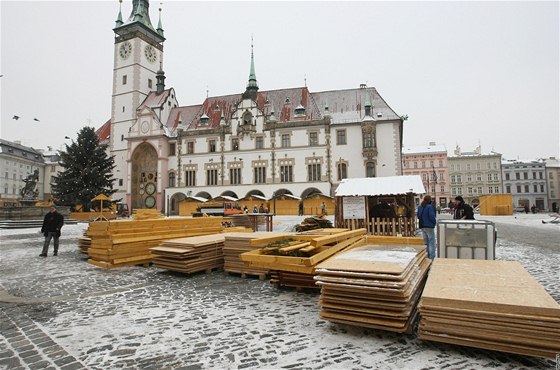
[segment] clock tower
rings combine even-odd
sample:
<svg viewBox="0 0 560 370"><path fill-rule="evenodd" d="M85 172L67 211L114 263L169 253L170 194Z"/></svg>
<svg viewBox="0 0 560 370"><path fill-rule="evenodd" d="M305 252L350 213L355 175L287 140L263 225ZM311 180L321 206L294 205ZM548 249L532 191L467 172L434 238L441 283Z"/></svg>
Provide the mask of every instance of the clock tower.
<svg viewBox="0 0 560 370"><path fill-rule="evenodd" d="M137 109L149 93L156 89L157 72L162 64L164 35L161 23L161 10L157 29L154 28L150 20L148 0L132 0L133 8L127 21L123 22L120 8L115 27L113 81L111 123L111 129L109 142L111 154L115 156L115 176L118 180L116 186L118 190L114 197L117 199L125 196L130 190L126 188L129 183L128 154L128 143L127 139L130 129L137 121Z"/></svg>

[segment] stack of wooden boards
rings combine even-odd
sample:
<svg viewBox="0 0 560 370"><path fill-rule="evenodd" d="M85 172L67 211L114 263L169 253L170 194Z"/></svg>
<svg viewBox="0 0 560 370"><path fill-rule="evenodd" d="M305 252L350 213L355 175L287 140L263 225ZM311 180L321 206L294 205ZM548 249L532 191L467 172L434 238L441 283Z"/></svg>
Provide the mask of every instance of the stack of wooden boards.
<svg viewBox="0 0 560 370"><path fill-rule="evenodd" d="M283 286L299 288L318 288L313 280L313 276L315 272L315 266L322 261L343 250L352 246L360 241L365 234L366 230L362 229L348 231L345 229L324 229L313 233L299 234L291 236L290 238L300 242L294 245L303 248L314 247L308 254L310 257L266 254L266 249L259 249L241 254L240 259L250 266L267 269L271 270L271 283L276 284L280 287ZM267 240L270 243L286 238L285 235ZM253 246L259 245L262 241L255 240L251 242ZM295 252L298 250L293 250L290 252Z"/></svg>
<svg viewBox="0 0 560 370"><path fill-rule="evenodd" d="M416 313L416 306L425 282L430 262L426 257L425 247L412 245L378 245L364 244L343 252L318 265L315 278L321 287L320 306L320 318L334 322L397 332L411 333Z"/></svg>
<svg viewBox="0 0 560 370"><path fill-rule="evenodd" d="M91 244L91 238L85 235L81 237L80 237L78 242L78 246L80 251L80 253L88 255L88 249L90 248Z"/></svg>
<svg viewBox="0 0 560 370"><path fill-rule="evenodd" d="M156 267L173 271L192 274L201 271L210 271L213 269L222 267L224 262L223 255L223 248L225 239L223 234L209 235L175 239L164 241L157 247L149 248L153 256L152 261Z"/></svg>
<svg viewBox="0 0 560 370"><path fill-rule="evenodd" d="M143 220L160 219L164 217L164 216L159 210L155 209L137 209L133 210L132 218L136 220Z"/></svg>
<svg viewBox="0 0 560 370"><path fill-rule="evenodd" d="M560 306L528 272L516 261L473 260L459 259L436 259L433 264L419 306L421 318L418 336L423 339L532 356L554 358L560 351Z"/></svg>
<svg viewBox="0 0 560 370"><path fill-rule="evenodd" d="M149 249L158 245L165 240L187 237L220 233L222 230L221 217L197 218L196 219L188 218L156 219L150 220L119 220L91 222L86 233L91 240L91 244L88 249L89 263L105 268L110 268L127 265L145 264L151 262L152 256Z"/></svg>
<svg viewBox="0 0 560 370"><path fill-rule="evenodd" d="M270 238L274 238L292 235L292 233L278 232L236 232L232 233L224 233L225 240L224 245L224 271L234 273L241 274L242 276L249 275L259 276L259 278L264 279L269 272L269 269L250 266L243 263L240 258L240 254L253 250L259 246L266 244Z"/></svg>

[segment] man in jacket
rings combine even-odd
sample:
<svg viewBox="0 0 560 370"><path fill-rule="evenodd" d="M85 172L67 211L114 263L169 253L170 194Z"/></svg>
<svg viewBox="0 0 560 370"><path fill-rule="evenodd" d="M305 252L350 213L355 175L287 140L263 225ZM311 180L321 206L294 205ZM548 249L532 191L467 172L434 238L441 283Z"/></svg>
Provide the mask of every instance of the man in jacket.
<svg viewBox="0 0 560 370"><path fill-rule="evenodd" d="M467 204L466 205L462 196L458 196L456 197L455 198L455 202L454 215L453 219L459 220L462 219L470 220L474 220L474 215L473 208Z"/></svg>
<svg viewBox="0 0 560 370"><path fill-rule="evenodd" d="M59 244L60 231L64 223L64 219L62 215L58 213L55 206L50 206L50 212L45 215L41 231L45 237L45 239L41 255L39 256L43 257L47 257L47 254L51 239L54 239L54 251L53 256L57 256Z"/></svg>
<svg viewBox="0 0 560 370"><path fill-rule="evenodd" d="M426 244L429 259L434 259L436 254L436 248L435 231L434 229L436 225L436 215L434 207L432 204L432 200L430 195L426 195L423 200L417 211L417 217L418 217L420 226L422 230L425 246Z"/></svg>

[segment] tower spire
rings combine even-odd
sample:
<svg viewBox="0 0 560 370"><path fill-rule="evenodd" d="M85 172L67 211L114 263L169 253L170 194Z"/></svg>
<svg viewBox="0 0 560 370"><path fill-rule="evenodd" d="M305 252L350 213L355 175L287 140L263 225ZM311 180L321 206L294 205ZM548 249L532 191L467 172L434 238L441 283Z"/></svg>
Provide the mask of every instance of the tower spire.
<svg viewBox="0 0 560 370"><path fill-rule="evenodd" d="M160 59L160 67L156 74L156 90L157 94L159 94L164 91L165 87L165 83L164 82L166 77L162 67L162 62Z"/></svg>
<svg viewBox="0 0 560 370"><path fill-rule="evenodd" d="M250 71L249 80L247 86L247 91L258 91L258 85L256 77L254 61L254 53L253 36L251 36L251 60Z"/></svg>
<svg viewBox="0 0 560 370"><path fill-rule="evenodd" d="M122 0L119 0L119 11L117 19L115 24L115 28L121 26L123 24L122 17Z"/></svg>
<svg viewBox="0 0 560 370"><path fill-rule="evenodd" d="M157 29L157 33L161 35L162 36L164 36L164 31L162 27L161 14L162 11L161 4L160 2L159 15L159 17Z"/></svg>

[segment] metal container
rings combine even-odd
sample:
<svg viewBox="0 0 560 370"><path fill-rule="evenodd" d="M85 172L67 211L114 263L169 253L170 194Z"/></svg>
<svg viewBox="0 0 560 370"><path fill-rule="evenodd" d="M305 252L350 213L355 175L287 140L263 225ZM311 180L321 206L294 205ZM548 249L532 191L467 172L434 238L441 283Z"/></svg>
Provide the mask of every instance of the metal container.
<svg viewBox="0 0 560 370"><path fill-rule="evenodd" d="M436 225L437 231L438 257L443 258L472 259L491 260L495 260L495 248L497 236L497 231L493 222L481 220L438 220Z"/></svg>

